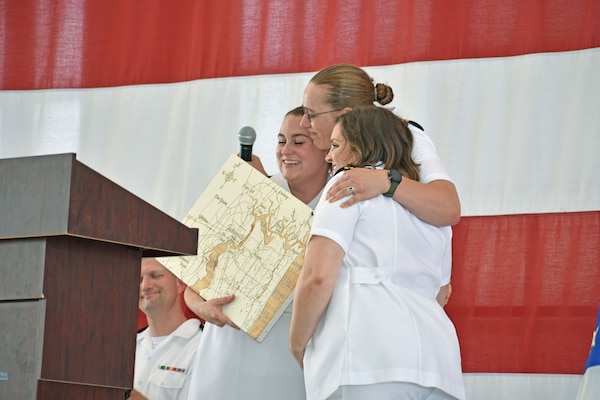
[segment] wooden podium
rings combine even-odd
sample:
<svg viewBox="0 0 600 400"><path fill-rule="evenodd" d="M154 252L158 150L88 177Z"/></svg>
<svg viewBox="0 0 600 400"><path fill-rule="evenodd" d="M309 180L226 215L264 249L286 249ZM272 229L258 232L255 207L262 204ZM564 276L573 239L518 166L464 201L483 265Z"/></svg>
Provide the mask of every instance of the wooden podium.
<svg viewBox="0 0 600 400"><path fill-rule="evenodd" d="M74 153L0 160L0 338L0 399L124 399L124 390L132 387L134 366L141 258L147 256L166 256L196 253L198 232L175 220L78 161Z"/></svg>

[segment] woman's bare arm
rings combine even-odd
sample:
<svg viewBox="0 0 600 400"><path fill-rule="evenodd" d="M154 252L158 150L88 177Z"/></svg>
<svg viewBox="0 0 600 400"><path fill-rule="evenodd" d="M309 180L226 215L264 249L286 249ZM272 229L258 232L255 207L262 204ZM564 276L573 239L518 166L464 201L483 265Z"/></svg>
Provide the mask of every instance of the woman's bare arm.
<svg viewBox="0 0 600 400"><path fill-rule="evenodd" d="M434 226L445 226L456 225L460 220L461 207L456 187L452 182L445 180L435 180L426 184L404 177L394 193L393 199L410 211L420 219ZM377 170L365 168L356 168L346 172L328 191L326 197L328 201L334 202L347 196L349 187L353 187L353 195L340 206L347 207L360 201L365 200L381 195L389 190L391 184L386 170Z"/></svg>
<svg viewBox="0 0 600 400"><path fill-rule="evenodd" d="M289 339L290 350L301 367L303 366L303 359L306 346L313 334L320 319L330 300L344 255L343 249L335 242L327 238L319 236L312 236L306 251L304 263L295 289Z"/></svg>

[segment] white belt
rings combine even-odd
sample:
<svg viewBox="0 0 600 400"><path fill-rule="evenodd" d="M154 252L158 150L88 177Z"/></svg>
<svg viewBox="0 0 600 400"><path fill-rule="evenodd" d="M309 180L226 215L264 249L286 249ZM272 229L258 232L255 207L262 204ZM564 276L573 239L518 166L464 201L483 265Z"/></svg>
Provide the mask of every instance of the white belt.
<svg viewBox="0 0 600 400"><path fill-rule="evenodd" d="M350 282L352 284L377 284L381 282L382 278L380 272L378 268L356 267L349 268Z"/></svg>

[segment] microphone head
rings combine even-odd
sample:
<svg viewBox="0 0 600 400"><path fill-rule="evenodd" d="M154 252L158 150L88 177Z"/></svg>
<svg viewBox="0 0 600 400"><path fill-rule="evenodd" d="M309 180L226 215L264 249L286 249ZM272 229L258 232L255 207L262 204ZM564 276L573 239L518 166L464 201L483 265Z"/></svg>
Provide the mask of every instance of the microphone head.
<svg viewBox="0 0 600 400"><path fill-rule="evenodd" d="M247 126L245 126L240 129L238 137L239 137L239 141L241 145L253 145L256 139L256 134L255 130L251 127Z"/></svg>

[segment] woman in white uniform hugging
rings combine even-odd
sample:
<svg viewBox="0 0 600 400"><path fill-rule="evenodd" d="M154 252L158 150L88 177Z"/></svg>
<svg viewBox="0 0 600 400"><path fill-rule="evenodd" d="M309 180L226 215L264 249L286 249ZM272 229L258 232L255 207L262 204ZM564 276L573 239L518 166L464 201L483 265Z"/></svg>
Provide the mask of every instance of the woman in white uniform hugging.
<svg viewBox="0 0 600 400"><path fill-rule="evenodd" d="M343 208L338 205L345 199L331 203L324 199L318 203L303 267L295 291L289 341L293 355L304 370L306 392L308 400L329 399L465 399L458 339L453 324L436 299L441 284L443 259L451 252L451 232L426 223L388 196L378 196ZM331 136L331 146L326 158L336 173L326 186L325 191L352 168L388 169L400 186L404 177L419 181L419 165L412 160L413 137L405 122L385 108L371 106L354 109L339 116ZM348 196L353 196L353 186L347 188Z"/></svg>
<svg viewBox="0 0 600 400"><path fill-rule="evenodd" d="M234 325L219 307L219 302L227 303L234 299L216 299L205 301L195 292L190 289L186 292L186 302L191 309L207 321L203 337L198 349L195 367L196 374L192 379L189 400L305 400L303 373L294 360L287 347L291 314L291 307L284 312L263 341L259 343L242 331L234 329ZM303 115L303 109L299 106L286 114L277 137L276 155L280 172L270 178L313 209L316 205L329 176L329 165L325 160L326 152L315 147L308 131L299 125Z"/></svg>

